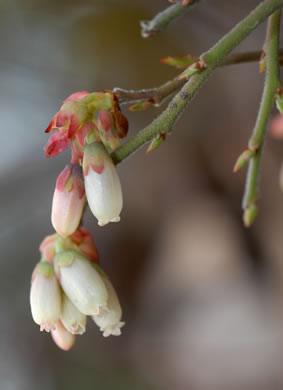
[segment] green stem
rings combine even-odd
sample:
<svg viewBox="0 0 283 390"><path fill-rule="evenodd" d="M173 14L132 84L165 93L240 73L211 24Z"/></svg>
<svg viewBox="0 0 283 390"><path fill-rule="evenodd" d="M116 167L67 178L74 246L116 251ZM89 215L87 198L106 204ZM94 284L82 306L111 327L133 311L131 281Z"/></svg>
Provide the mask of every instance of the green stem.
<svg viewBox="0 0 283 390"><path fill-rule="evenodd" d="M179 93L177 93L168 106L153 122L142 130L134 137L125 143L112 154L112 158L116 164L122 161L161 132L168 133L172 130L174 124L186 107L194 97L202 85L208 78L213 71L224 58L234 48L256 28L261 23L271 14L277 9L283 5L283 0L265 0L227 34L210 49L200 57L206 63L207 67L203 70L190 78L185 84Z"/></svg>
<svg viewBox="0 0 283 390"><path fill-rule="evenodd" d="M258 189L258 184L260 169L260 164L264 142L264 138L266 131L269 117L274 101L275 94L277 89L280 85L279 49L280 17L281 11L279 10L269 17L267 29L266 41L264 47L266 54L266 70L265 83L260 106L255 126L252 135L250 139L248 148L253 154L250 159L245 191L243 199L244 218L244 222L247 227L251 225L255 217L257 209Z"/></svg>
<svg viewBox="0 0 283 390"><path fill-rule="evenodd" d="M120 105L140 102L148 100L152 102L156 106L160 106L168 96L182 87L186 83L186 79L180 79L177 77L171 80L170 80L158 87L138 90L126 90L119 88L114 88L113 91L117 97ZM234 53L227 56L218 66L220 67L225 66L259 61L262 55L262 51L252 51L248 52L244 52ZM283 49L280 49L280 59L280 64L283 64Z"/></svg>
<svg viewBox="0 0 283 390"><path fill-rule="evenodd" d="M147 38L152 36L164 29L171 23L190 9L200 0L193 0L187 5L183 7L181 3L177 3L170 6L156 15L152 20L141 21L141 33L143 38Z"/></svg>

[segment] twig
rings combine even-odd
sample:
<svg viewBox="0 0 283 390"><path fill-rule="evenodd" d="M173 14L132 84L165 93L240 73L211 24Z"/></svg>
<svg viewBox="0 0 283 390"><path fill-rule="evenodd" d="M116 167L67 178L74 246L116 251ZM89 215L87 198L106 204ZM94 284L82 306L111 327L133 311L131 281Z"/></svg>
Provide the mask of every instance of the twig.
<svg viewBox="0 0 283 390"><path fill-rule="evenodd" d="M141 28L141 34L143 38L148 38L165 29L167 26L194 6L199 0L192 0L189 4L184 6L180 3L177 3L170 6L156 15L152 20L140 21Z"/></svg>
<svg viewBox="0 0 283 390"><path fill-rule="evenodd" d="M269 117L274 101L275 94L277 89L280 85L279 66L279 58L278 54L279 48L280 18L280 9L273 13L269 18L267 29L266 41L264 47L266 54L266 72L265 83L260 106L255 126L249 142L248 149L252 154L249 159L250 159L245 191L243 199L243 205L244 213L243 218L245 226L249 227L253 222L257 213L258 187L260 168L260 164L264 142L264 138L266 131Z"/></svg>
<svg viewBox="0 0 283 390"><path fill-rule="evenodd" d="M162 104L166 98L179 89L186 83L186 79L179 79L177 77L171 80L170 80L158 87L138 90L127 90L119 88L114 88L113 91L117 97L120 104L130 104L143 101L148 101L152 103L156 106L158 106ZM259 61L262 53L262 51L253 51L249 52L245 52L235 53L231 54L226 58L218 65L219 67L237 64L253 62ZM280 64L283 64L283 49L280 49L279 55Z"/></svg>
<svg viewBox="0 0 283 390"><path fill-rule="evenodd" d="M239 44L242 40L271 14L277 9L283 5L283 0L266 0L261 3L245 18L238 24L227 34L210 49L201 56L201 60L205 62L207 66L204 70L196 74L189 79L180 91L175 96L164 111L149 125L142 130L135 136L125 143L112 154L112 158L116 164L122 161L154 137L161 133L169 133L173 128L174 124L186 107L192 100L200 88L214 70L229 52Z"/></svg>

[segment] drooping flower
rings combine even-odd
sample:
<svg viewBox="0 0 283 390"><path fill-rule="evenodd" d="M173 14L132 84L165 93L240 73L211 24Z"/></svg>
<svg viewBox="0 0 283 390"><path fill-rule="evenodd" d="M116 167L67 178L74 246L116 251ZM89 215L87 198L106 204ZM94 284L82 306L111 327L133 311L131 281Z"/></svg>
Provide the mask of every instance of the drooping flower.
<svg viewBox="0 0 283 390"><path fill-rule="evenodd" d="M75 334L82 334L85 332L87 319L86 315L82 314L73 304L65 294L63 294L62 301L62 309L60 319L64 326L70 333Z"/></svg>
<svg viewBox="0 0 283 390"><path fill-rule="evenodd" d="M90 209L94 215L98 220L98 224L102 226L110 222L118 222L120 219L120 213L122 209L123 202L121 184L114 164L109 154L106 150L102 143L94 142L93 143L85 146L84 152L83 167L86 195Z"/></svg>
<svg viewBox="0 0 283 390"><path fill-rule="evenodd" d="M54 341L58 347L65 351L66 351L70 350L73 346L75 342L75 336L66 329L60 320L58 320L56 324L56 328L53 330L51 330L51 334Z"/></svg>
<svg viewBox="0 0 283 390"><path fill-rule="evenodd" d="M103 275L102 277L107 289L108 295L107 305L100 310L99 314L91 316L96 324L100 327L100 329L103 333L103 337L107 337L111 335L117 336L121 335L121 327L125 325L125 323L121 321L122 315L122 311L119 300L117 296L116 292L112 284L107 276Z"/></svg>
<svg viewBox="0 0 283 390"><path fill-rule="evenodd" d="M85 194L84 185L81 167L77 164L73 164L69 163L60 174L56 182L56 186L53 198L51 218L52 224L55 230L63 237L67 237L75 232L79 225L86 199Z"/></svg>
<svg viewBox="0 0 283 390"><path fill-rule="evenodd" d="M101 276L93 266L89 260L76 251L71 249L67 249L57 254L54 261L55 265L56 274L62 288L67 296L80 312L86 315L91 315L98 314L103 306L105 306L108 298L107 290Z"/></svg>
<svg viewBox="0 0 283 390"><path fill-rule="evenodd" d="M42 260L36 266L32 276L30 295L30 301L32 316L35 322L40 326L40 331L44 330L48 332L56 327L56 324L60 316L61 308L61 291L54 272L53 266L48 261Z"/></svg>

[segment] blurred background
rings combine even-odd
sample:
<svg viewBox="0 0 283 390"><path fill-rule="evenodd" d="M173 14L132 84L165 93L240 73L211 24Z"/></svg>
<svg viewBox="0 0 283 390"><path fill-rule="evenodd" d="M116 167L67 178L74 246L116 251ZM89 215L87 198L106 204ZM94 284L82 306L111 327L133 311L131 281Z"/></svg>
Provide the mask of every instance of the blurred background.
<svg viewBox="0 0 283 390"><path fill-rule="evenodd" d="M259 74L257 63L233 66L216 71L178 122L173 133L157 151L147 156L144 148L118 167L124 194L124 205L120 223L100 228L88 209L83 223L93 234L101 256L102 265L111 278L119 294L126 324L121 337L103 338L96 326L90 321L85 335L77 338L74 348L68 353L58 350L48 333L41 333L31 318L29 298L31 272L39 259L38 247L44 236L53 232L50 220L51 204L56 178L70 158L68 151L53 159L46 160L42 149L48 138L44 131L52 117L68 94L81 90L96 91L117 87L135 89L157 86L176 75L176 71L160 63L159 59L168 55L201 54L260 2L255 0L232 2L223 0L203 1L183 18L152 39L146 40L140 37L139 20L151 18L169 3L164 0L79 0L0 0L0 77L1 81L0 108L1 139L0 168L1 261L0 266L0 390L107 389L180 390L265 390L282 389L283 381L283 261L283 196L278 187L278 174L283 158L283 143L267 137L262 169L260 211L254 227L246 231L242 225L241 201L246 171L233 176L232 168L237 157L246 145L255 120L263 84L263 75ZM167 105L144 112L130 113L123 109L130 120L130 138L151 121ZM263 24L236 50L261 50L265 32Z"/></svg>

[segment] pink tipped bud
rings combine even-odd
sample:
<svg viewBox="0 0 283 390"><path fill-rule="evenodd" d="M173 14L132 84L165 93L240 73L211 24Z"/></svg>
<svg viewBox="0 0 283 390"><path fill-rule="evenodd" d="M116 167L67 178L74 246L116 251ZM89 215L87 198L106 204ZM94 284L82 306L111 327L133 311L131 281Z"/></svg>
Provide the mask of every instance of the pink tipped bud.
<svg viewBox="0 0 283 390"><path fill-rule="evenodd" d="M56 329L51 331L51 334L54 341L58 347L65 351L66 351L70 350L73 346L75 342L75 336L68 331L63 325L61 321L59 320L56 325Z"/></svg>
<svg viewBox="0 0 283 390"><path fill-rule="evenodd" d="M84 256L90 260L91 260L97 263L99 262L99 255L93 239L91 234L90 234L85 228L81 227L75 231L70 237L71 240L73 244L70 248L76 249Z"/></svg>
<svg viewBox="0 0 283 390"><path fill-rule="evenodd" d="M63 294L62 307L61 317L60 318L64 326L68 331L69 332L73 334L82 334L85 332L87 319L86 315L82 314L73 304L65 294Z"/></svg>
<svg viewBox="0 0 283 390"><path fill-rule="evenodd" d="M90 315L99 314L101 307L105 306L108 298L107 290L100 274L89 260L74 250L69 249L61 252L55 257L55 266L57 277L60 281L61 286L67 296L80 312L86 315Z"/></svg>
<svg viewBox="0 0 283 390"><path fill-rule="evenodd" d="M82 172L80 166L76 164L68 164L58 177L53 198L51 219L54 228L62 237L66 237L75 232L79 225L85 203L85 193Z"/></svg>
<svg viewBox="0 0 283 390"><path fill-rule="evenodd" d="M98 117L98 121L97 126L102 143L104 144L107 149L110 149L115 150L119 147L120 143L120 138L118 134L118 132L114 125L114 119L111 112L101 109L99 112Z"/></svg>
<svg viewBox="0 0 283 390"><path fill-rule="evenodd" d="M101 331L103 332L103 336L107 337L111 335L117 336L121 335L121 327L125 325L125 323L121 321L122 314L122 310L115 290L107 276L103 276L103 280L107 289L108 295L107 305L101 309L98 315L93 315L92 318L97 325L99 326Z"/></svg>
<svg viewBox="0 0 283 390"><path fill-rule="evenodd" d="M56 323L60 317L61 307L61 293L59 285L55 276L54 270L52 265L46 261L41 261L36 267L33 273L30 295L30 303L33 320L39 325L41 331L45 330L48 332L56 327Z"/></svg>
<svg viewBox="0 0 283 390"><path fill-rule="evenodd" d="M48 262L53 263L53 260L56 254L56 247L55 249L56 243L56 234L52 234L54 235L49 235L45 237L41 244L39 249L42 255L42 257L48 260Z"/></svg>
<svg viewBox="0 0 283 390"><path fill-rule="evenodd" d="M122 208L123 202L121 186L119 178L114 164L110 156L102 144L97 142L91 144L86 146L84 150L83 170L84 174L86 195L90 209L94 215L98 220L98 224L102 226L110 222L118 222L120 219L120 213Z"/></svg>

